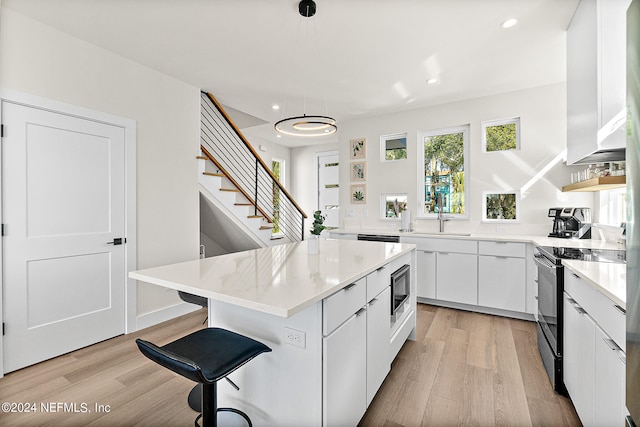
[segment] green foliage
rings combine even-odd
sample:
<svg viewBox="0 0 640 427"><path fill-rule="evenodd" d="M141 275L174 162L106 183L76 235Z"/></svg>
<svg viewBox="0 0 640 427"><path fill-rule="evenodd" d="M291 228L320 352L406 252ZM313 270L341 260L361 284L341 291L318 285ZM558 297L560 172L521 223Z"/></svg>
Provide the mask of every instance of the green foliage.
<svg viewBox="0 0 640 427"><path fill-rule="evenodd" d="M272 234L277 234L281 232L280 223L280 189L275 182L272 185L273 209L273 221ZM275 177L279 180L281 179L280 170L280 162L272 161L272 171Z"/></svg>
<svg viewBox="0 0 640 427"><path fill-rule="evenodd" d="M486 152L510 150L516 149L517 145L516 128L516 123L511 123L509 124L505 124L493 126L487 126L485 135L486 141Z"/></svg>
<svg viewBox="0 0 640 427"><path fill-rule="evenodd" d="M428 212L436 212L436 205L437 193L442 193L443 206L437 207L445 213L465 214L464 187L464 134L462 132L449 134L432 136L425 139L424 145L425 173L430 179L430 188L424 189L431 194L424 194L429 205Z"/></svg>
<svg viewBox="0 0 640 427"><path fill-rule="evenodd" d="M313 215L314 216L314 220L312 224L311 234L316 235L320 235L322 231L326 228L323 224L326 217L322 214L320 210L316 210Z"/></svg>
<svg viewBox="0 0 640 427"><path fill-rule="evenodd" d="M406 159L407 157L407 149L405 148L398 148L396 149L391 149L385 150L385 160L397 160Z"/></svg>
<svg viewBox="0 0 640 427"><path fill-rule="evenodd" d="M512 193L507 193L505 194L488 194L486 197L486 219L499 219L516 220L516 194Z"/></svg>

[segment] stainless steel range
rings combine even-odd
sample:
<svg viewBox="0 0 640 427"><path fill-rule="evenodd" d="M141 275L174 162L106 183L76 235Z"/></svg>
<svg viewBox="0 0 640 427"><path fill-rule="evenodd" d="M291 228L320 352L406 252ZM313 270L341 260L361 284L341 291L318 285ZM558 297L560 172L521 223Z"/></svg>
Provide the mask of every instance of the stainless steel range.
<svg viewBox="0 0 640 427"><path fill-rule="evenodd" d="M626 262L626 251L612 250L540 246L534 251L534 259L538 267L538 347L544 365L555 391L562 394L566 394L562 373L563 337L563 306L562 301L564 289L564 268L562 264L563 259L604 262Z"/></svg>

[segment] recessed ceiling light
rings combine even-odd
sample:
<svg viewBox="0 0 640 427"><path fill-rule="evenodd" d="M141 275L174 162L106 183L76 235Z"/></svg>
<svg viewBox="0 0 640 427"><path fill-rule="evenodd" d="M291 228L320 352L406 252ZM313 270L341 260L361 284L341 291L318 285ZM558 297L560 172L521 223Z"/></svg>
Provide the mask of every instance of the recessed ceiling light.
<svg viewBox="0 0 640 427"><path fill-rule="evenodd" d="M510 28L514 26L518 23L518 20L514 18L510 18L512 19L508 19L501 23L501 27L506 29Z"/></svg>
<svg viewBox="0 0 640 427"><path fill-rule="evenodd" d="M276 138L280 138L283 136L280 134L276 134Z"/></svg>
<svg viewBox="0 0 640 427"><path fill-rule="evenodd" d="M276 104L273 104L272 107L273 110L279 110L280 108L280 106Z"/></svg>
<svg viewBox="0 0 640 427"><path fill-rule="evenodd" d="M426 83L430 84L434 84L438 82L438 79L436 78L431 78L427 80Z"/></svg>

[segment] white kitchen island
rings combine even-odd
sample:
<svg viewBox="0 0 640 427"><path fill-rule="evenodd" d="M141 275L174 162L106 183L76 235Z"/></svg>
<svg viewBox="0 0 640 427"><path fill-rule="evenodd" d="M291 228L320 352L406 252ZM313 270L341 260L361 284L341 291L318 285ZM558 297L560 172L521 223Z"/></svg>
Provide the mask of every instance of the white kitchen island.
<svg viewBox="0 0 640 427"><path fill-rule="evenodd" d="M306 242L293 243L153 268L130 273L130 278L209 298L209 326L226 328L260 341L272 348L272 352L260 356L229 376L241 388L238 392L225 381L219 383L218 405L235 407L248 413L255 425L356 425L388 372L392 361L406 339L415 339L416 273L416 253L414 245L406 244L321 239L319 255L308 255ZM410 264L410 296L395 321L391 321L390 275L405 264Z"/></svg>

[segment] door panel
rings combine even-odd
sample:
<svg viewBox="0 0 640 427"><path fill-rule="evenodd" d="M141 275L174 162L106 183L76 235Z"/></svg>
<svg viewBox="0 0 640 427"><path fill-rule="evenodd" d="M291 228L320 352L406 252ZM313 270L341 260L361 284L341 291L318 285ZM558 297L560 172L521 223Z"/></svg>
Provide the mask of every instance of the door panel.
<svg viewBox="0 0 640 427"><path fill-rule="evenodd" d="M109 244L116 238L125 238L125 212L124 128L95 121L11 103L3 102L2 109L5 132L2 157L4 221L6 225L3 257L4 275L4 320L6 327L4 342L4 372L8 372L124 333L126 267L124 245Z"/></svg>
<svg viewBox="0 0 640 427"><path fill-rule="evenodd" d="M322 211L322 214L326 216L324 223L325 227L337 228L339 224L339 170L338 155L330 155L318 156L318 183L319 187L318 194L318 209Z"/></svg>

